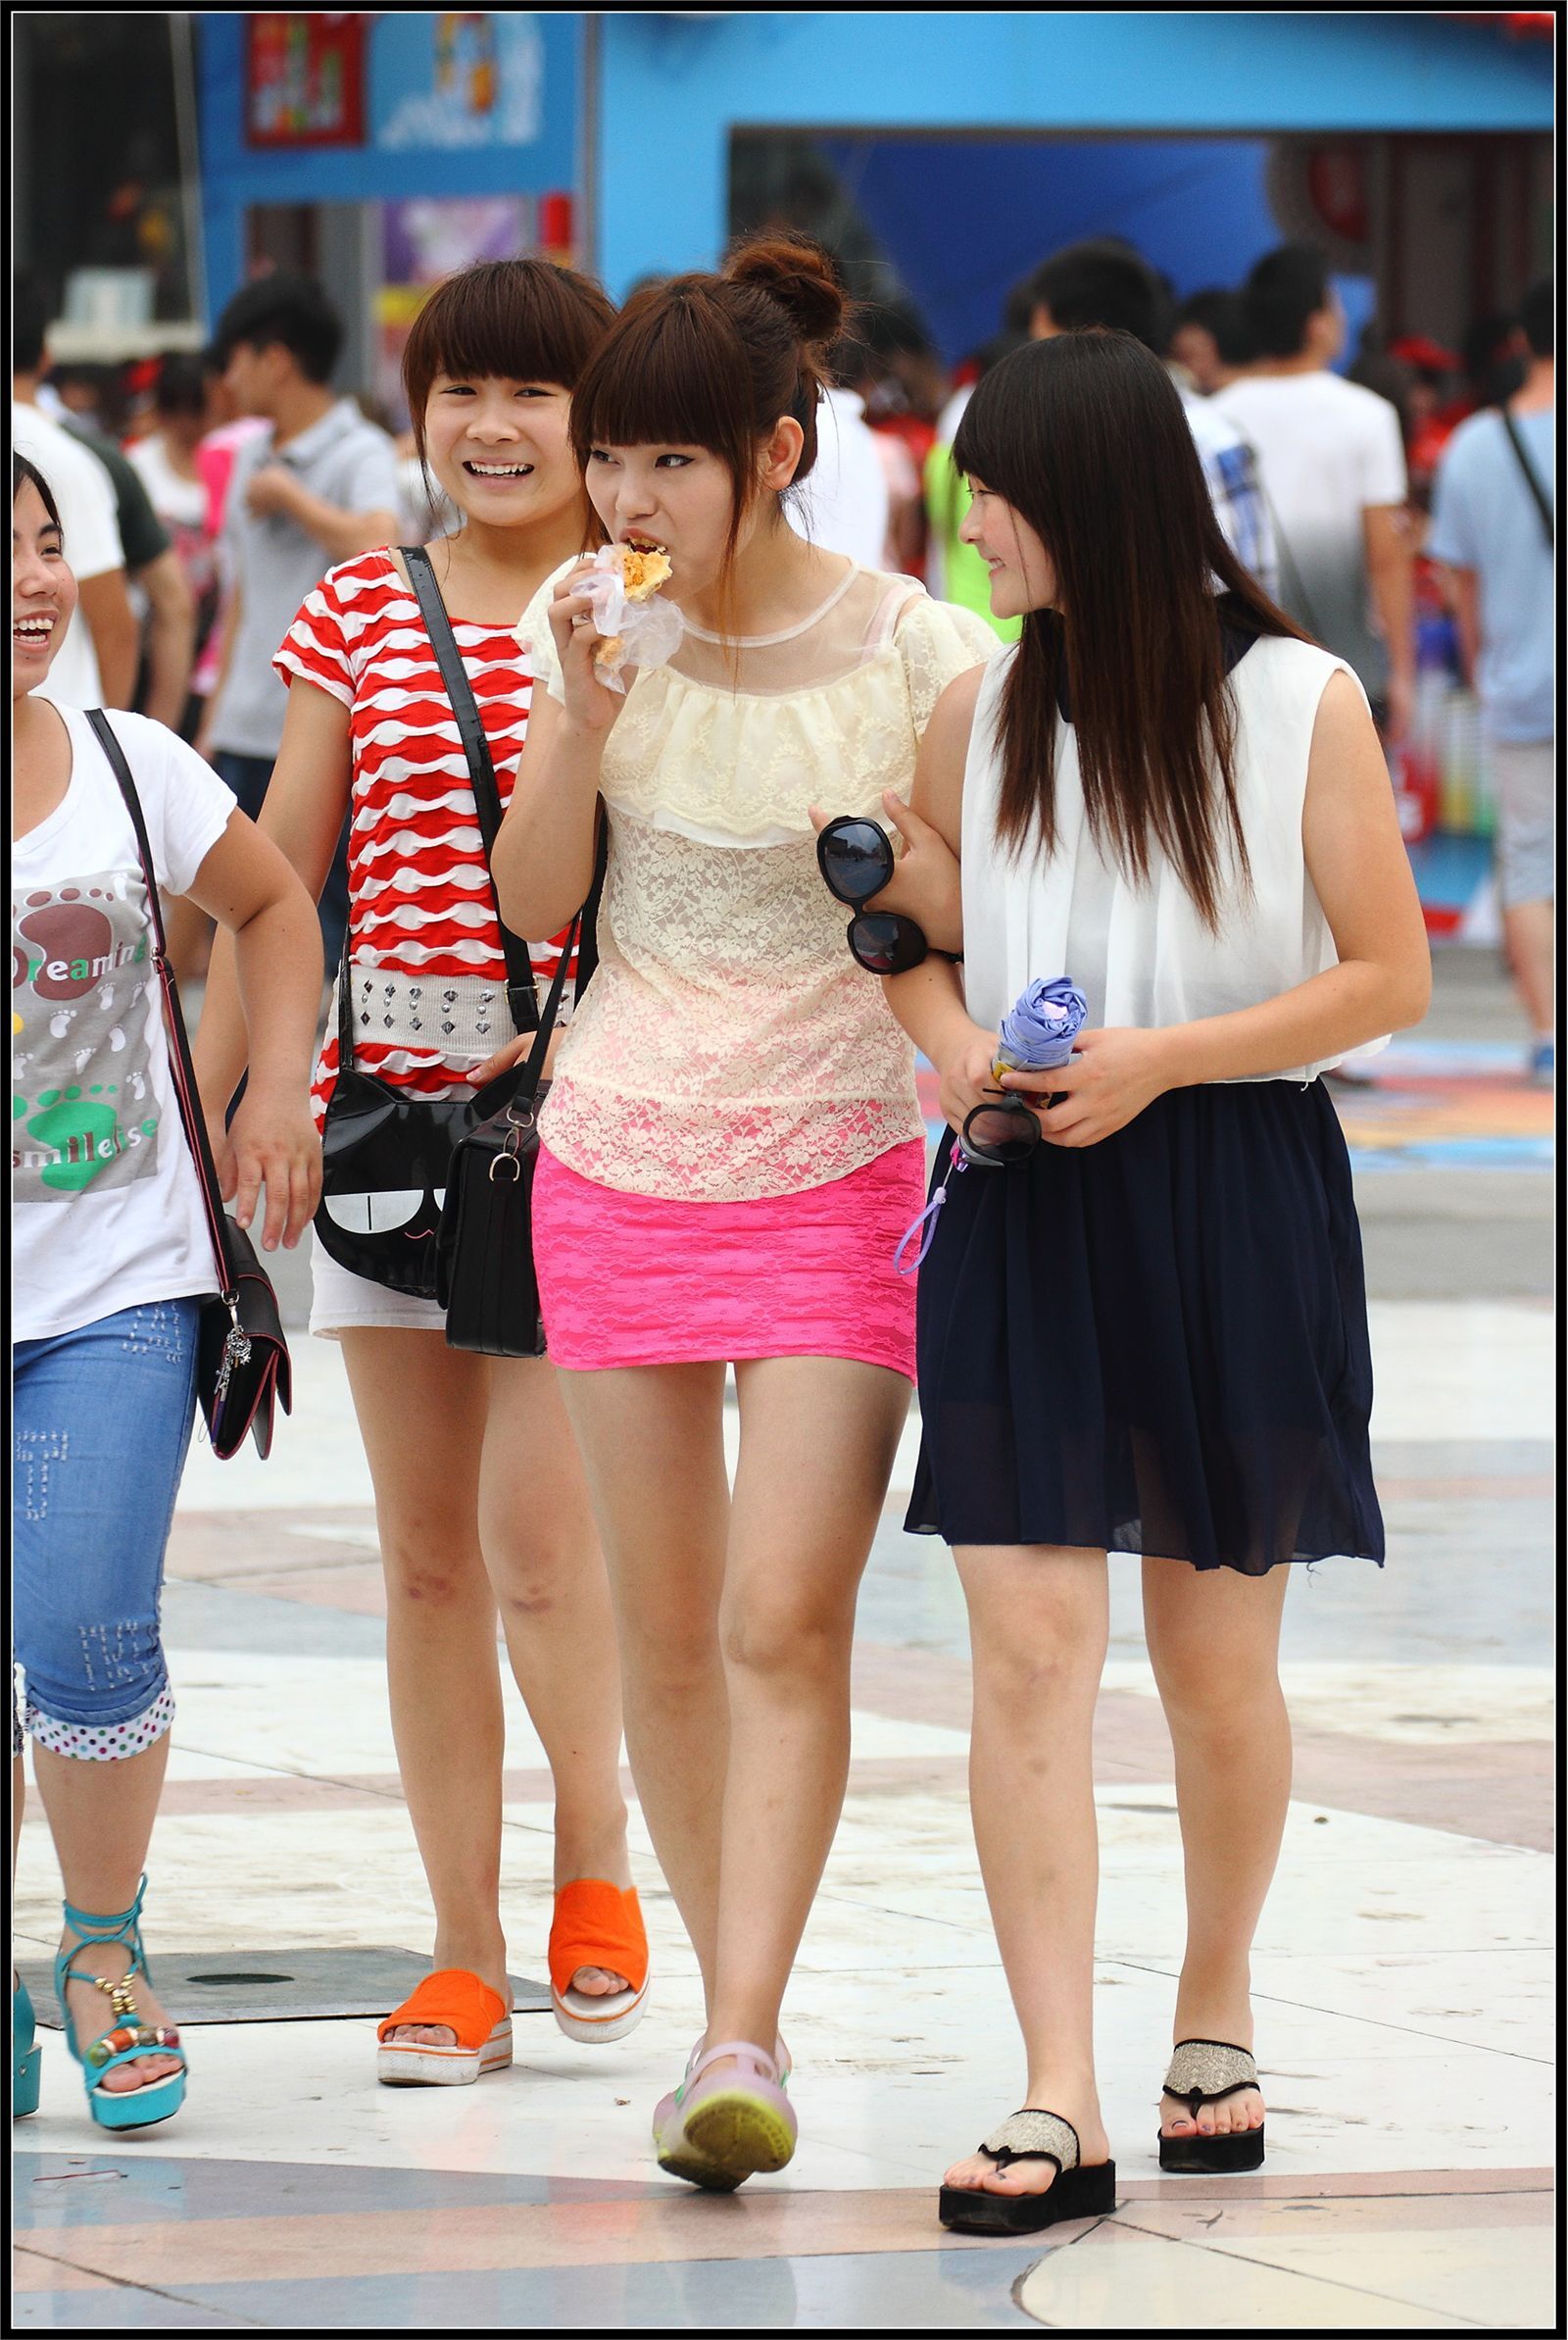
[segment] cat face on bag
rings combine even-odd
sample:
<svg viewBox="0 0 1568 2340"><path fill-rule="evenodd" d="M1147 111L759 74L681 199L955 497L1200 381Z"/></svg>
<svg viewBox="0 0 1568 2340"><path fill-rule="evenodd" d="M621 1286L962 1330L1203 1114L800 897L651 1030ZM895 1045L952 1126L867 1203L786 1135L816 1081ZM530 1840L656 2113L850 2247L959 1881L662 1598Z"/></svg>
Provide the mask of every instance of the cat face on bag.
<svg viewBox="0 0 1568 2340"><path fill-rule="evenodd" d="M353 1193L324 1193L321 1206L334 1222L349 1233L384 1235L407 1229L411 1240L423 1240L428 1231L427 1193L437 1215L445 1204L445 1189L390 1190Z"/></svg>

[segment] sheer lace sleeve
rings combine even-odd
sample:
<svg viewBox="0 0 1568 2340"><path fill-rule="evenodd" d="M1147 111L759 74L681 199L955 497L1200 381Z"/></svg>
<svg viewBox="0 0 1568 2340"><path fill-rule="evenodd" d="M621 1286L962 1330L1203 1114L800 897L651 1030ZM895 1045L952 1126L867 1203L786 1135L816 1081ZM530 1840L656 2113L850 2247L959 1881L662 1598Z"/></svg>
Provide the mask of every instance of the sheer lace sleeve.
<svg viewBox="0 0 1568 2340"><path fill-rule="evenodd" d="M894 637L902 656L908 689L910 710L916 737L922 736L942 691L960 674L987 662L1000 647L996 633L976 613L917 593L901 612Z"/></svg>
<svg viewBox="0 0 1568 2340"><path fill-rule="evenodd" d="M519 620L515 630L526 663L534 677L558 703L564 703L564 685L548 614L559 581L574 564L568 561L553 572L536 593Z"/></svg>

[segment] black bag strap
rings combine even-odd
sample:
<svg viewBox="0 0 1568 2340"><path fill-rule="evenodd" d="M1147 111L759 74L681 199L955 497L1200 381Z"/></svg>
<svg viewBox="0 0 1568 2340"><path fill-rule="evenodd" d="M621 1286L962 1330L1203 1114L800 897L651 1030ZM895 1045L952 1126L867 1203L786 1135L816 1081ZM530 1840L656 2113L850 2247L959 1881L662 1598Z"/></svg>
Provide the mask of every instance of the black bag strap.
<svg viewBox="0 0 1568 2340"><path fill-rule="evenodd" d="M114 773L135 832L154 941L154 962L160 984L177 1105L184 1132L197 1171L209 1233L219 1273L219 1291L232 1311L236 1296L223 1231L227 1221L200 1100L176 978L168 957L161 902L142 810L127 758L103 709L86 710L86 717Z"/></svg>
<svg viewBox="0 0 1568 2340"><path fill-rule="evenodd" d="M1534 501L1544 528L1548 549L1554 549L1554 511L1531 460L1514 417L1505 404L1499 410L1502 423L1528 489Z"/></svg>
<svg viewBox="0 0 1568 2340"><path fill-rule="evenodd" d="M493 762L479 711L428 556L422 545L400 548L458 724L470 777L488 870L503 817ZM528 943L513 934L504 922L492 873L490 882L507 969L509 1005L515 1030L520 1034L538 1026L538 1005Z"/></svg>

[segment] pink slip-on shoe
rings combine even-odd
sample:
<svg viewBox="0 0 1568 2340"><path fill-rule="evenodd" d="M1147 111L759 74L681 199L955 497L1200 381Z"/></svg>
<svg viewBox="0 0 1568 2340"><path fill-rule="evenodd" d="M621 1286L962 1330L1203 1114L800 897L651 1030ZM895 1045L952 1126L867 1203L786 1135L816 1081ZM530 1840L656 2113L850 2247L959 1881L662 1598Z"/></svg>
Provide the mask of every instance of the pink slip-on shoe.
<svg viewBox="0 0 1568 2340"><path fill-rule="evenodd" d="M783 2088L791 2067L780 2040L772 2057L749 2042L729 2042L710 2048L698 2042L679 2087L658 2105L653 2134L661 2167L708 2190L733 2191L753 2173L783 2168L793 2156L798 2136L798 2121ZM720 2074L710 2067L729 2059L739 2068Z"/></svg>

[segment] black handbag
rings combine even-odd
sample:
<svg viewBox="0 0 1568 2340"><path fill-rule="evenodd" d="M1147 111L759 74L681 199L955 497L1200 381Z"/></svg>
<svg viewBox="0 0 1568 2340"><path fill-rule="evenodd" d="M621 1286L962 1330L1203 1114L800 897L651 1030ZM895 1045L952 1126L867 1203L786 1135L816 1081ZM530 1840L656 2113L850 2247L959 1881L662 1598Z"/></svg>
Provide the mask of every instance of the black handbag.
<svg viewBox="0 0 1568 2340"><path fill-rule="evenodd" d="M505 1106L466 1135L454 1150L437 1246L437 1297L446 1311L446 1339L454 1348L497 1357L533 1358L544 1356L546 1344L531 1237L531 1194L539 1145L537 1115L549 1087L542 1074L570 955L569 943L553 981L540 1026L516 1089ZM585 919L581 912L571 933L574 941Z"/></svg>
<svg viewBox="0 0 1568 2340"><path fill-rule="evenodd" d="M437 1298L436 1240L455 1150L469 1133L504 1109L520 1087L521 1070L510 1067L480 1092L432 1101L416 1097L355 1066L348 935L346 929L339 974L338 1070L323 1127L322 1197L315 1220L318 1237L329 1257L354 1273L413 1297ZM479 712L424 548L412 545L401 551L456 717L472 785L487 866L503 819L493 766ZM529 948L507 929L497 902L511 1018L518 1036L537 1027L538 1012Z"/></svg>
<svg viewBox="0 0 1568 2340"><path fill-rule="evenodd" d="M167 953L160 898L141 807L128 762L104 711L91 709L86 717L112 768L133 825L142 867L178 1112L195 1166L218 1274L219 1292L200 1311L197 1345L197 1392L215 1454L230 1460L250 1433L263 1460L271 1452L275 1405L291 1413L291 1365L273 1289L248 1236L224 1211L198 1092L176 980Z"/></svg>

